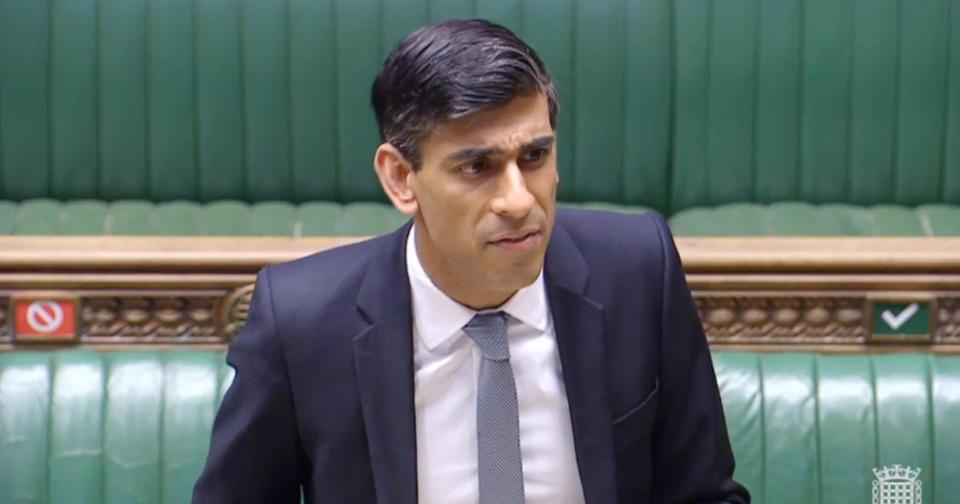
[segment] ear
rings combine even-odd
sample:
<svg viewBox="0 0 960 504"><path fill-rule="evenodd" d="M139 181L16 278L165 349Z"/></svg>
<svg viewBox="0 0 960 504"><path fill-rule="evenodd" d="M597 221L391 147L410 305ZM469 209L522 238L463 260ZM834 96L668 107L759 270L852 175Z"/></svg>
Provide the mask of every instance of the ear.
<svg viewBox="0 0 960 504"><path fill-rule="evenodd" d="M374 167L384 192L399 211L410 216L414 215L418 209L418 203L409 184L409 176L412 172L412 165L400 151L388 141L380 145L375 154Z"/></svg>

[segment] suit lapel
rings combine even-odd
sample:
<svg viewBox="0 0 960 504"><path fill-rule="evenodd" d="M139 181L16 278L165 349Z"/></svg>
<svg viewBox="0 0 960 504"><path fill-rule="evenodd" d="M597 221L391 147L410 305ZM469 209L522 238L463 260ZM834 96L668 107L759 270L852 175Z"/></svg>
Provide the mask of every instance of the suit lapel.
<svg viewBox="0 0 960 504"><path fill-rule="evenodd" d="M413 375L411 304L404 251L407 234L410 228L408 224L387 238L371 261L358 295L358 306L371 324L354 338L354 355L360 399L378 502L386 504L415 504L417 500L417 466Z"/></svg>
<svg viewBox="0 0 960 504"><path fill-rule="evenodd" d="M616 502L616 484L613 447L613 436L606 383L603 330L603 306L584 295L589 273L589 269L572 240L560 225L555 225L545 263L545 281L556 333L573 428L576 458L587 504L604 504Z"/></svg>

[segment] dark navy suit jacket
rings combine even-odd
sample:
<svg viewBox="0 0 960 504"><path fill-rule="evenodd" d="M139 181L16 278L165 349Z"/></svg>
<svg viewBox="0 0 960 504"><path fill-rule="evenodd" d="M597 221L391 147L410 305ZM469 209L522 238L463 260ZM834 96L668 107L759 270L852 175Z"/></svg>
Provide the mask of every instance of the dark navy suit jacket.
<svg viewBox="0 0 960 504"><path fill-rule="evenodd" d="M214 424L208 462L194 490L194 504L297 503L303 486L304 502L348 504L413 504L417 501L411 301L404 254L409 224L391 234L264 269L258 278L246 326L228 351L228 361L237 371ZM731 478L734 467L715 377L703 332L669 231L660 216L560 210L545 258L545 283L556 332L583 490L588 504L704 502L749 503L747 492Z"/></svg>

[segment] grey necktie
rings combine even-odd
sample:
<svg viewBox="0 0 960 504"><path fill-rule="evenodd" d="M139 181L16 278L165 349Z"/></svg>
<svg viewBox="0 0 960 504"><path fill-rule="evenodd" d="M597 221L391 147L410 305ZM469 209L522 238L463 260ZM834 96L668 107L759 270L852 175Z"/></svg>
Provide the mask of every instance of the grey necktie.
<svg viewBox="0 0 960 504"><path fill-rule="evenodd" d="M518 414L516 388L509 358L509 349L507 339L507 315L501 312L476 315L463 329L478 346L483 356L480 367L477 391L477 426L479 481L479 504L524 504L523 475L519 439Z"/></svg>

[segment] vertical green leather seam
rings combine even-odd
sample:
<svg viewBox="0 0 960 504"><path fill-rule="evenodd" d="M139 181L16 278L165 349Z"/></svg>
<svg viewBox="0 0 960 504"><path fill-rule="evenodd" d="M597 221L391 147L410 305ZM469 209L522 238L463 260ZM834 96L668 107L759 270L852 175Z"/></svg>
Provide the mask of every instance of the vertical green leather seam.
<svg viewBox="0 0 960 504"><path fill-rule="evenodd" d="M707 24L705 69L704 73L705 77L706 99L704 100L703 121L703 139L706 155L704 161L706 173L704 178L705 200L702 204L711 205L715 204L711 183L710 170L713 165L713 155L711 138L713 133L711 125L711 106L712 96L711 92L712 64L714 48L713 39L715 18L714 20L715 0L708 0L707 19Z"/></svg>
<svg viewBox="0 0 960 504"><path fill-rule="evenodd" d="M96 118L95 122L96 152L95 166L96 174L96 184L95 193L98 198L103 198L103 172L102 165L103 151L102 124L103 120L102 105L102 75L103 71L102 56L102 0L95 0L95 65L95 109Z"/></svg>
<svg viewBox="0 0 960 504"><path fill-rule="evenodd" d="M930 466L928 472L929 477L928 494L931 500L931 504L935 504L934 499L936 495L935 489L936 483L936 431L937 423L935 420L936 411L934 407L932 361L934 357L932 354L927 354L924 359L924 367L926 380L928 417L930 437L929 439L930 447Z"/></svg>
<svg viewBox="0 0 960 504"><path fill-rule="evenodd" d="M872 418L873 428L874 456L874 467L879 467L880 463L879 435L878 416L879 415L877 397L877 381L875 365L875 355L869 355L869 367L872 392L872 398L873 420Z"/></svg>
<svg viewBox="0 0 960 504"><path fill-rule="evenodd" d="M673 201L673 185L675 173L675 139L676 135L675 126L677 109L676 90L678 83L677 73L676 54L675 48L678 43L676 39L676 10L674 1L668 1L669 43L668 49L670 53L668 56L670 76L669 91L669 114L667 126L667 145L665 193L663 202L664 208L660 210L667 216L674 212Z"/></svg>
<svg viewBox="0 0 960 504"><path fill-rule="evenodd" d="M569 130L571 133L570 138L564 140L569 146L569 153L567 157L571 164L570 180L568 183L569 190L566 191L570 200L576 201L577 197L576 192L577 186L574 182L576 179L577 165L576 160L576 149L577 145L575 132L576 128L577 104L577 48L578 43L577 32L578 18L579 8L578 10L579 1L575 0L571 2L571 18L569 38L571 42L570 47L570 68L571 70L569 82L570 88L568 95L570 97L569 104L570 111L567 115L573 119L573 125Z"/></svg>
<svg viewBox="0 0 960 504"><path fill-rule="evenodd" d="M47 7L47 47L46 62L47 91L46 95L47 117L47 179L47 194L51 196L55 196L54 168L55 154L54 122L53 91L53 73L52 69L53 65L54 42L55 34L53 18L55 10L53 4L58 0L48 0Z"/></svg>
<svg viewBox="0 0 960 504"><path fill-rule="evenodd" d="M518 10L517 17L517 31L520 33L526 33L526 14L528 9L527 0L521 0L518 5L517 10ZM623 0L626 2L627 0Z"/></svg>
<svg viewBox="0 0 960 504"><path fill-rule="evenodd" d="M297 190L296 175L295 171L297 152L294 145L294 132L292 99L293 95L293 84L291 47L292 27L291 0L284 0L284 22L285 26L284 35L284 53L285 91L285 101L286 115L285 119L287 131L286 138L286 147L288 154L286 158L286 170L288 174L288 185L286 192L288 201L298 202L303 201Z"/></svg>
<svg viewBox="0 0 960 504"><path fill-rule="evenodd" d="M940 167L940 202L947 203L947 176L948 148L951 130L950 125L950 115L949 115L951 95L951 67L950 69L952 37L953 32L951 24L952 19L952 10L954 2L946 2L946 11L945 15L946 23L946 45L944 67L944 94L945 102L942 111L943 136L941 140Z"/></svg>
<svg viewBox="0 0 960 504"><path fill-rule="evenodd" d="M899 203L899 186L898 186L900 166L899 154L900 130L900 115L901 99L900 99L902 71L902 36L903 0L898 0L897 10L896 25L894 37L896 41L895 58L894 89L893 98L894 102L893 111L893 127L892 156L893 168L891 178L889 200L894 203Z"/></svg>
<svg viewBox="0 0 960 504"><path fill-rule="evenodd" d="M812 376L814 387L814 426L816 449L816 485L818 493L818 502L822 504L824 501L823 475L822 466L822 453L820 415L820 392L819 365L822 355L815 355L812 362Z"/></svg>
<svg viewBox="0 0 960 504"><path fill-rule="evenodd" d="M759 504L766 502L766 469L767 463L766 436L767 432L766 428L765 407L765 387L763 369L763 356L759 354L756 358L757 374L759 382L760 409L760 449L761 453L760 482L761 483Z"/></svg>
<svg viewBox="0 0 960 504"><path fill-rule="evenodd" d="M242 188L242 200L251 202L251 196L249 188L248 143L247 91L246 80L246 57L246 12L244 0L235 0L238 7L238 56L240 97L239 104L240 112L241 140L240 173ZM201 230L201 234L207 234L207 230Z"/></svg>
<svg viewBox="0 0 960 504"><path fill-rule="evenodd" d="M151 200L156 200L155 189L153 182L151 155L153 147L152 142L152 110L151 59L152 50L151 35L151 24L153 16L151 16L151 5L149 0L144 0L144 74L144 131L145 135L144 142L144 165L145 189L144 193L145 197Z"/></svg>
<svg viewBox="0 0 960 504"><path fill-rule="evenodd" d="M806 0L799 0L798 33L798 60L797 87L798 91L797 110L797 132L796 169L794 175L794 188L793 199L808 200L803 192L805 117L805 95L806 91L804 86L806 69L805 58L806 52L805 48L806 38Z"/></svg>
<svg viewBox="0 0 960 504"><path fill-rule="evenodd" d="M5 172L3 135L0 133L0 194L2 194L4 198L10 198L10 195L4 193L5 185ZM0 118L2 118L3 103L2 95L0 95ZM0 37L0 54L2 54L2 37Z"/></svg>
<svg viewBox="0 0 960 504"><path fill-rule="evenodd" d="M629 0L621 0L620 6L622 15L620 26L623 43L623 49L621 55L623 59L621 63L624 70L621 73L621 105L624 109L627 106L625 93L628 88L628 71L630 55L629 46L627 42L629 17L627 14ZM627 145L630 140L627 134L628 129L629 114L623 113L621 116L621 130L623 133L621 137L621 164L619 168L619 176L620 180L619 187L618 203L625 204L629 203L626 197L626 178L628 162L627 155L628 150ZM642 168L637 166L636 169Z"/></svg>
<svg viewBox="0 0 960 504"><path fill-rule="evenodd" d="M343 168L341 164L342 157L340 152L341 148L340 115L340 102L337 98L340 92L340 79L336 75L331 79L333 100L331 110L331 119L333 126L334 146L333 151L334 189L333 193L336 202L344 203L342 187L342 173ZM331 28L331 45L332 49L331 66L332 71L336 73L339 66L340 55L339 55L337 11L337 0L331 0L330 4Z"/></svg>
<svg viewBox="0 0 960 504"><path fill-rule="evenodd" d="M750 188L749 192L751 201L758 201L757 188L758 167L757 165L758 133L759 112L758 108L760 83L760 75L759 60L761 37L760 35L761 31L760 20L764 2L762 1L755 1L754 35L753 62L753 73L752 114L753 118L751 126L751 138L752 146L750 156Z"/></svg>
<svg viewBox="0 0 960 504"><path fill-rule="evenodd" d="M847 87L846 113L847 123L847 137L844 143L846 150L846 166L844 172L843 200L851 202L853 191L852 183L853 177L853 147L852 149L854 115L853 111L854 75L853 70L855 66L856 17L857 13L856 2L849 2L848 31L848 46Z"/></svg>
<svg viewBox="0 0 960 504"><path fill-rule="evenodd" d="M195 199L203 202L203 190L201 182L203 167L201 163L201 133L199 96L198 91L198 52L200 24L198 20L198 0L192 0L191 5L191 26L192 39L191 43L192 73L191 79L192 109L192 122L194 134L192 136L192 154L194 166L194 178L193 182Z"/></svg>

